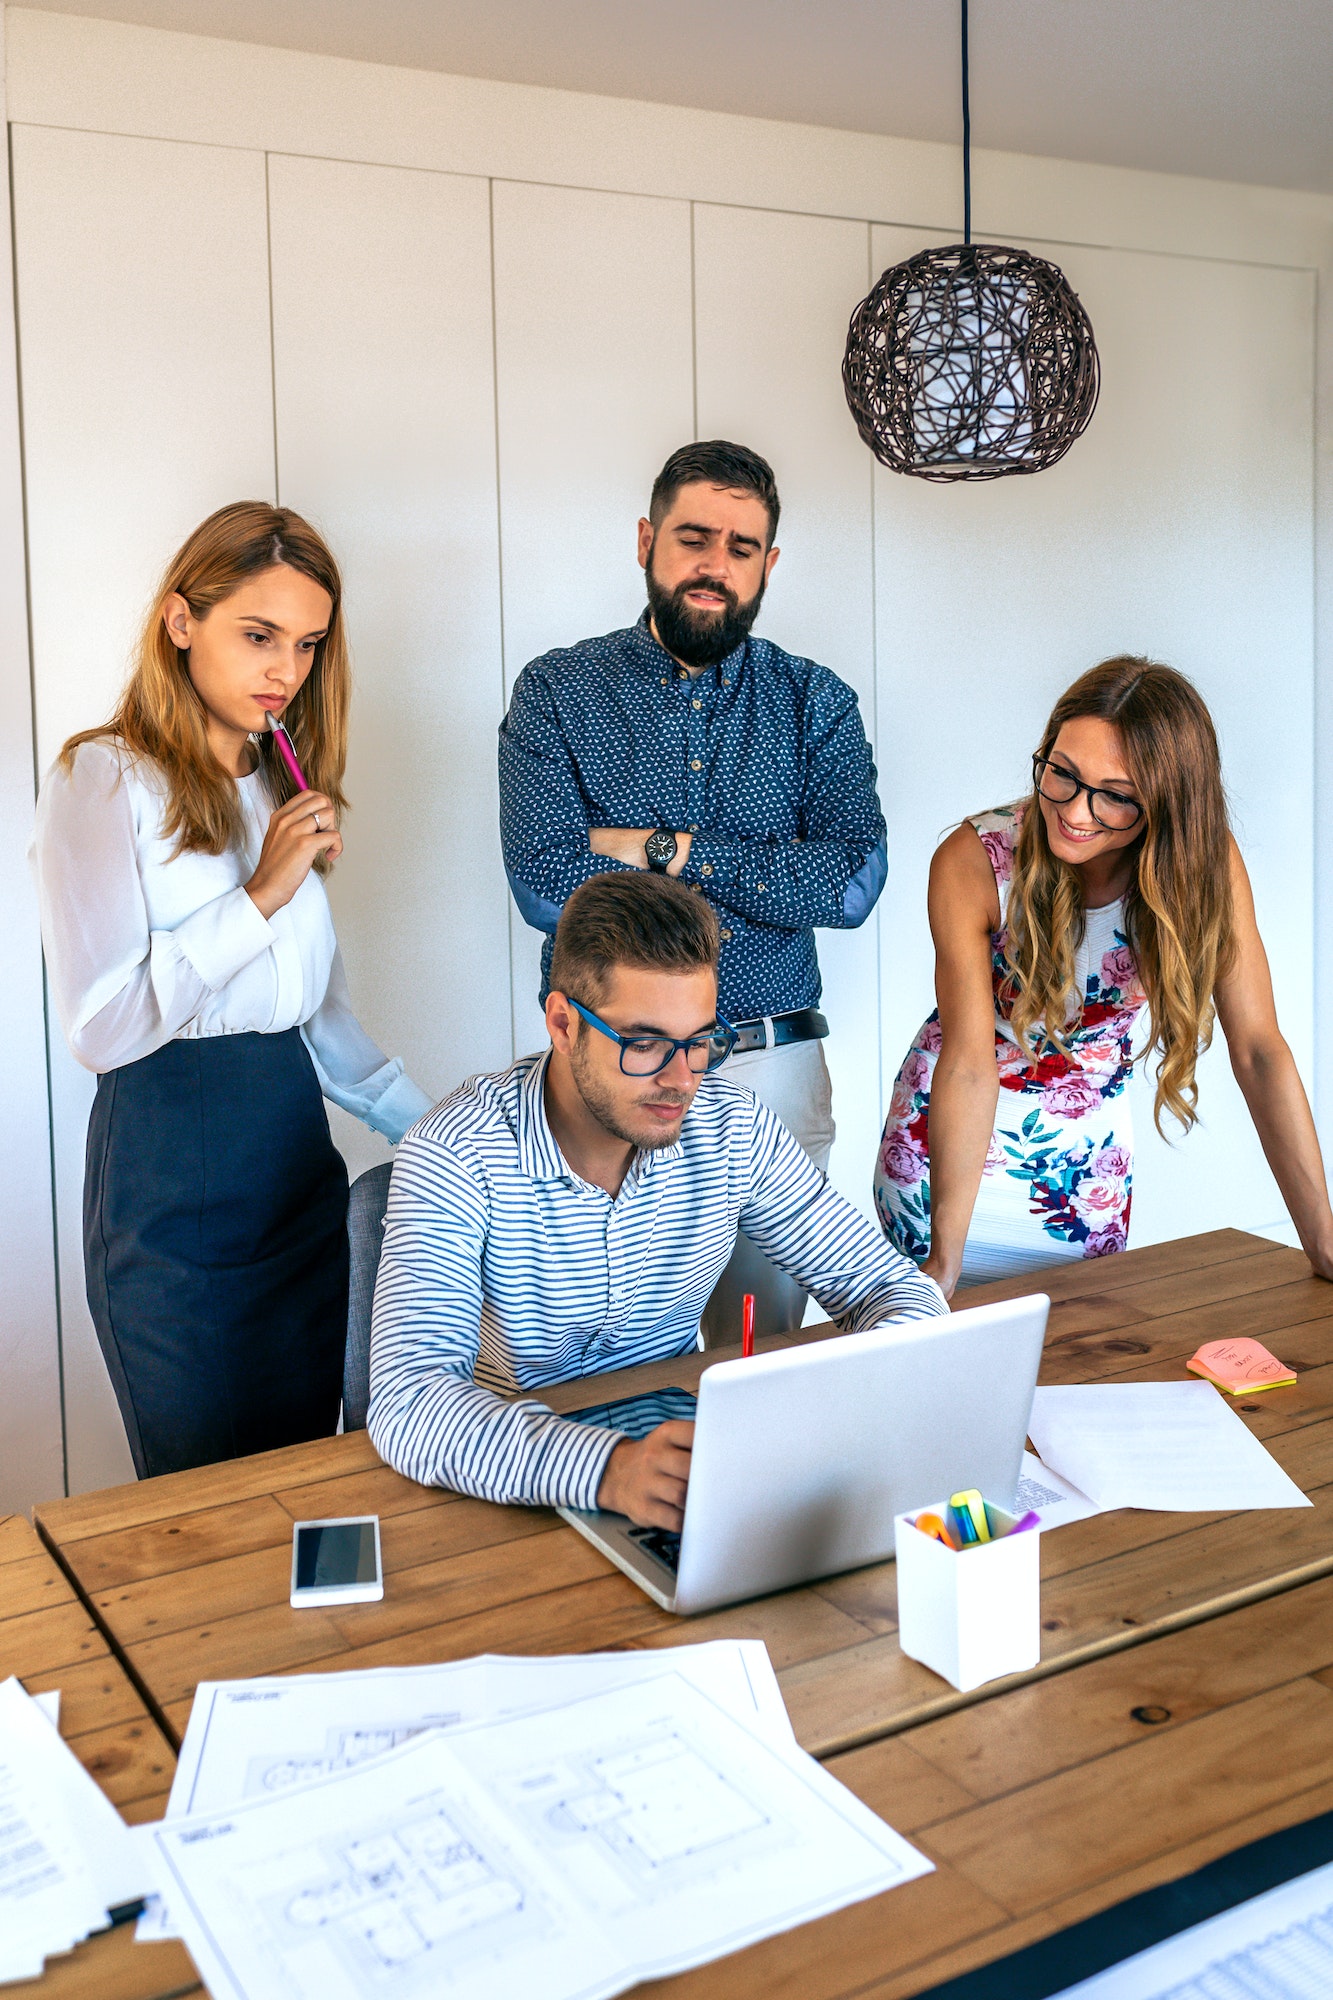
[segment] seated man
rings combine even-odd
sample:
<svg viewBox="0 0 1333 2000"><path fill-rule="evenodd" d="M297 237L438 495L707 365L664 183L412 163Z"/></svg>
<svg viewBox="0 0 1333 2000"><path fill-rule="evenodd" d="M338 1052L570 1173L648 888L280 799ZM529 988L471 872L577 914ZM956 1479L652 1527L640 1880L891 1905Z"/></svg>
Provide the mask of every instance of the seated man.
<svg viewBox="0 0 1333 2000"><path fill-rule="evenodd" d="M948 1311L942 1294L833 1188L775 1114L720 1070L732 1038L717 1014L718 919L705 899L662 875L609 874L587 881L568 898L558 923L545 1012L552 1046L498 1074L473 1077L411 1128L395 1160L373 1314L369 1433L382 1458L409 1478L497 1501L614 1509L638 1523L680 1530L693 1425L668 1421L639 1442L558 1417L529 1393L540 1386L690 1352L698 1346L700 1317L740 1228L849 1332Z"/></svg>

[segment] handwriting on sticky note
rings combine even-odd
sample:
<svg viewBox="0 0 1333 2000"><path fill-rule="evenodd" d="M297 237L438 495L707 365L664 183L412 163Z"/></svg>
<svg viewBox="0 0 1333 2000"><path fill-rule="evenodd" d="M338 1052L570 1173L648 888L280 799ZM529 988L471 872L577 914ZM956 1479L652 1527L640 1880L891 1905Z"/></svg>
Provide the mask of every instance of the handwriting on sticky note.
<svg viewBox="0 0 1333 2000"><path fill-rule="evenodd" d="M1188 1368L1233 1395L1252 1393L1294 1383L1297 1376L1258 1341L1250 1338L1232 1338L1203 1344L1186 1364Z"/></svg>

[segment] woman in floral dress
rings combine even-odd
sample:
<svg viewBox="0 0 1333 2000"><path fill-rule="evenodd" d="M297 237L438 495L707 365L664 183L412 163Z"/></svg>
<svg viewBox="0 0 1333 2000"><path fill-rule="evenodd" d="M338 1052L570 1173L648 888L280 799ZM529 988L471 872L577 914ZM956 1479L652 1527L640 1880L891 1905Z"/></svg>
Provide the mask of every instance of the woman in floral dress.
<svg viewBox="0 0 1333 2000"><path fill-rule="evenodd" d="M1333 1217L1309 1104L1278 1022L1245 867L1229 830L1215 734L1206 706L1183 675L1141 659L1119 658L1087 672L1056 704L1035 759L1032 797L967 819L936 851L929 887L938 1005L917 1036L897 1078L879 1153L874 1193L884 1232L945 1289L1071 1259L1112 1254L1128 1246L1133 1144L1126 1085L1136 1060L1156 1060L1156 1123L1169 1112L1186 1131L1196 1119L1195 1063L1219 1019L1252 1119L1316 1274L1333 1278Z"/></svg>

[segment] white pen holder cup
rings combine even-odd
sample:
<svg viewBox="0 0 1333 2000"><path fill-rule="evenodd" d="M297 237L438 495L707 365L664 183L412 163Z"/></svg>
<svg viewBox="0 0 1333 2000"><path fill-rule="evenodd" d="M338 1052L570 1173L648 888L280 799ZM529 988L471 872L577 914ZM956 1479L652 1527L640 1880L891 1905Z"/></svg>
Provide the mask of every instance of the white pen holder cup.
<svg viewBox="0 0 1333 2000"><path fill-rule="evenodd" d="M913 1526L916 1514L930 1512L947 1519L945 1503L894 1518L900 1648L963 1692L1000 1677L1037 1666L1040 1656L1040 1532L1034 1528L955 1551ZM992 1521L1006 1530L1015 1517L991 1506Z"/></svg>

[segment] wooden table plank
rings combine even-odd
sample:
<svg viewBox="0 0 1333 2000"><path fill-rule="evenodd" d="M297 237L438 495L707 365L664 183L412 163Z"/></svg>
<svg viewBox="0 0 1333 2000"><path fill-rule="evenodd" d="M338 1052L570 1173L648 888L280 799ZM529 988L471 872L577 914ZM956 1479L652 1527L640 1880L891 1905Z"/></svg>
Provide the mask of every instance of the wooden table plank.
<svg viewBox="0 0 1333 2000"><path fill-rule="evenodd" d="M414 1486L378 1463L363 1433L41 1509L41 1530L179 1732L196 1677L464 1657L482 1650L534 1652L669 1645L729 1633L768 1641L800 1739L824 1754L856 1741L830 1768L940 1863L932 1877L662 1986L673 1995L834 2000L869 1992L894 2000L989 1959L1333 1801L1333 1289L1312 1280L1300 1255L1232 1230L1049 1274L1054 1302L1042 1380L1186 1379L1182 1362L1204 1338L1255 1332L1302 1371L1296 1387L1241 1406L1244 1418L1314 1497L1315 1507L1254 1516L1110 1514L1043 1538L1043 1678L1023 1677L962 1697L897 1650L894 1565L884 1565L690 1621L670 1619L546 1511L505 1509ZM380 1513L389 1588L384 1604L294 1614L286 1601L292 1520L360 1510ZM554 1390L549 1401L566 1409L647 1386L692 1385L717 1352ZM65 1619L60 1648L72 1655L89 1630L83 1605L70 1599L30 1617ZM128 1715L104 1724L103 1753L133 1752ZM970 1291L959 1304L1029 1290L1025 1280ZM129 1790L152 1780L130 1754L118 1779ZM1170 1711L1160 1726L1134 1720L1135 1707Z"/></svg>
<svg viewBox="0 0 1333 2000"><path fill-rule="evenodd" d="M1333 1806L1333 1699L1333 1691L1310 1670L1333 1646L1332 1579L997 1696L966 1711L827 1760L832 1773L938 1863L938 1874L649 1990L656 2000L760 2000L773 1993L799 2000L904 1999L948 1976L984 1964L1261 1836ZM1175 1707L1167 1724L1143 1725L1131 1716L1145 1696ZM1087 1741L1079 1741L1079 1719L1087 1716Z"/></svg>
<svg viewBox="0 0 1333 2000"><path fill-rule="evenodd" d="M3 1989L5 2000L184 2000L184 1996L205 1994L189 1955L178 1941L137 1944L132 1924L96 1936L63 1957L50 1960L44 1975L38 1980L7 1984Z"/></svg>
<svg viewBox="0 0 1333 2000"><path fill-rule="evenodd" d="M772 1650L801 1742L824 1755L988 1696L961 1696L897 1650L896 1567L889 1563L685 1622L661 1612L586 1543L544 1510L505 1508L414 1485L378 1462L363 1432L41 1508L39 1526L173 1729L198 1678L464 1657L478 1650L532 1652L666 1645L721 1635L763 1635ZM1043 1380L1187 1379L1182 1362L1223 1316L1244 1312L1252 1331L1298 1333L1303 1373L1296 1387L1241 1406L1243 1416L1317 1502L1311 1510L1229 1516L1114 1512L1043 1538L1043 1672L1053 1671L1333 1570L1333 1288L1313 1279L1301 1254L1232 1230L1041 1274L1053 1300ZM292 1520L364 1508L381 1514L387 1589L381 1605L294 1612L287 1602ZM690 1386L726 1349L554 1388L547 1399L560 1409L669 1382ZM968 1301L1019 1292L1031 1279L970 1290Z"/></svg>
<svg viewBox="0 0 1333 2000"><path fill-rule="evenodd" d="M27 1522L11 1517L0 1522L0 1679L16 1674L30 1693L61 1689L60 1734L127 1820L161 1818L175 1767L174 1751L60 1569ZM51 1960L43 1979L6 1986L4 1994L52 2000L160 2000L201 1990L190 1956L178 1942L137 1946L130 1926L99 1934L62 1957Z"/></svg>

